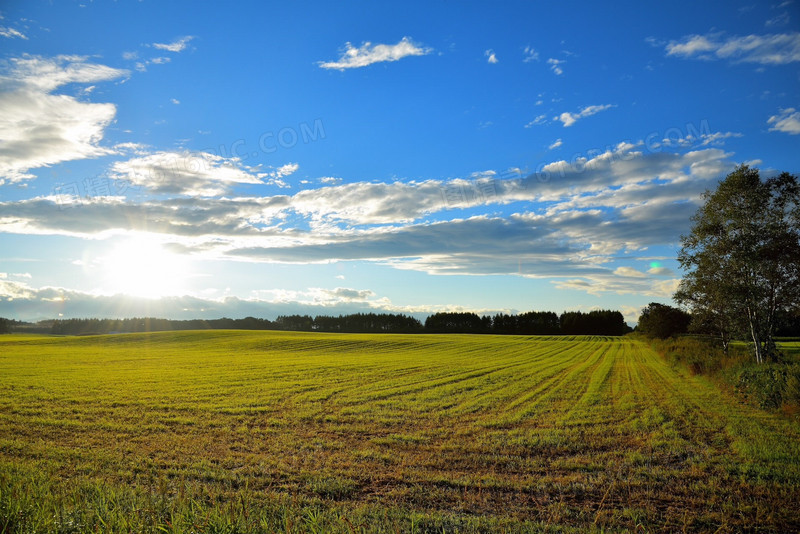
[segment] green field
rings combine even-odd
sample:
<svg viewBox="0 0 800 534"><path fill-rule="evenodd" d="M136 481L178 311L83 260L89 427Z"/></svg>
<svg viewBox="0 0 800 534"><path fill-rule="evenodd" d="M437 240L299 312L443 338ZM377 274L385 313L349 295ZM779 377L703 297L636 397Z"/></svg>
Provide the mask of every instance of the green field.
<svg viewBox="0 0 800 534"><path fill-rule="evenodd" d="M206 331L78 337L0 336L0 532L419 532L636 531L783 532L800 530L800 424L747 406L708 382L671 367L641 340L616 338L437 335L350 335L274 332Z"/></svg>

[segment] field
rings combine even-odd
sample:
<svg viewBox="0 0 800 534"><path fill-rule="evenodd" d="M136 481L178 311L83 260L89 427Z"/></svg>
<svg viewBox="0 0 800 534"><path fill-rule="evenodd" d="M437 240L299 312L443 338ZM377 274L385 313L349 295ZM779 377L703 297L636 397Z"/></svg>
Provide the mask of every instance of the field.
<svg viewBox="0 0 800 534"><path fill-rule="evenodd" d="M671 367L640 340L623 338L408 335L347 335L276 332L208 331L77 337L0 336L0 532L445 532L632 531L784 532L800 530L800 424L744 405L708 382Z"/></svg>

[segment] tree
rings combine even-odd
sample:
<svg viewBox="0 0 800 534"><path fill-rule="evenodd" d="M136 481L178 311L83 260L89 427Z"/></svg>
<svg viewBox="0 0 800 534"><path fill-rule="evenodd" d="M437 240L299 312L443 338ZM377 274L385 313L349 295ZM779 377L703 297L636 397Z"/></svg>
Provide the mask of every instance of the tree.
<svg viewBox="0 0 800 534"><path fill-rule="evenodd" d="M594 310L587 313L578 311L570 312L565 312L559 317L560 329L561 333L567 335L599 335L620 336L625 334L630 330L625 321L621 312L612 310Z"/></svg>
<svg viewBox="0 0 800 534"><path fill-rule="evenodd" d="M797 177L784 173L774 178L762 180L757 169L740 166L720 182L716 191L707 191L703 196L704 203L693 217L690 235L681 237L682 247L678 259L686 273L675 296L676 301L685 305L695 314L724 331L723 336L733 333L746 333L753 343L755 360L760 363L774 356L776 352L773 336L778 315L783 312L797 309L800 298L800 188Z"/></svg>
<svg viewBox="0 0 800 534"><path fill-rule="evenodd" d="M677 308L653 302L644 308L638 320L637 330L649 337L654 337L663 339L687 332L690 323L692 319L691 315Z"/></svg>
<svg viewBox="0 0 800 534"><path fill-rule="evenodd" d="M487 328L491 326L491 319L487 321L475 314L470 312L439 312L429 316L424 323L425 331L433 333L484 333Z"/></svg>

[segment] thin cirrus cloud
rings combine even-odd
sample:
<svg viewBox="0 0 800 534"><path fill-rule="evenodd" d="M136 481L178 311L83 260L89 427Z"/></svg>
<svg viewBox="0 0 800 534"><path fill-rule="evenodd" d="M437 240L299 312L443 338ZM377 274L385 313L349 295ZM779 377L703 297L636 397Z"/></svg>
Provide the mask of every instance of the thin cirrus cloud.
<svg viewBox="0 0 800 534"><path fill-rule="evenodd" d="M383 44L374 44L367 42L356 48L350 42L346 43L345 48L340 58L334 61L322 61L318 63L320 68L338 70L342 71L348 69L365 67L372 64L382 62L393 62L409 56L422 56L433 52L431 48L419 46L408 37L404 37L395 45Z"/></svg>
<svg viewBox="0 0 800 534"><path fill-rule="evenodd" d="M677 41L672 41L665 46L666 55L690 59L711 60L729 60L734 62L755 63L766 65L775 65L786 64L800 61L800 31L792 33L723 37L719 34L691 35Z"/></svg>
<svg viewBox="0 0 800 534"><path fill-rule="evenodd" d="M25 40L28 40L28 37L18 30L15 29L15 28L0 26L0 36L8 38L17 38Z"/></svg>
<svg viewBox="0 0 800 534"><path fill-rule="evenodd" d="M4 140L0 156L0 184L20 182L34 177L29 170L67 161L97 157L112 152L100 145L106 129L116 116L116 105L109 103L92 103L80 101L73 96L53 93L56 89L71 83L95 83L128 77L128 71L88 62L85 56L58 56L50 59L32 55L10 59L6 72L0 73L0 139Z"/></svg>
<svg viewBox="0 0 800 534"><path fill-rule="evenodd" d="M771 124L770 131L777 131L795 135L800 134L800 111L798 111L793 108L786 108L788 109L783 109L777 114L770 117L767 121L768 124Z"/></svg>
<svg viewBox="0 0 800 534"><path fill-rule="evenodd" d="M534 126L545 124L547 123L547 115L545 114L541 114L525 125L525 128L530 128Z"/></svg>
<svg viewBox="0 0 800 534"><path fill-rule="evenodd" d="M569 127L575 124L579 120L583 118L588 117L609 109L616 106L611 104L607 104L603 105L593 105L587 106L577 113L564 112L553 119L563 122L564 127Z"/></svg>

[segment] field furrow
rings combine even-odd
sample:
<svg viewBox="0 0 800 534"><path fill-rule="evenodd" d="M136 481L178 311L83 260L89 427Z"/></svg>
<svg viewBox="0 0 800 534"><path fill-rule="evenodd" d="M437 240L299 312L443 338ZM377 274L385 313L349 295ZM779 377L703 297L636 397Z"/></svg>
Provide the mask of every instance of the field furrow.
<svg viewBox="0 0 800 534"><path fill-rule="evenodd" d="M634 531L783 532L800 530L800 425L784 417L750 408L705 380L670 366L641 341L629 338L500 336L311 334L287 332L210 331L55 338L12 336L0 337L0 532L134 531L139 532L441 532Z"/></svg>

